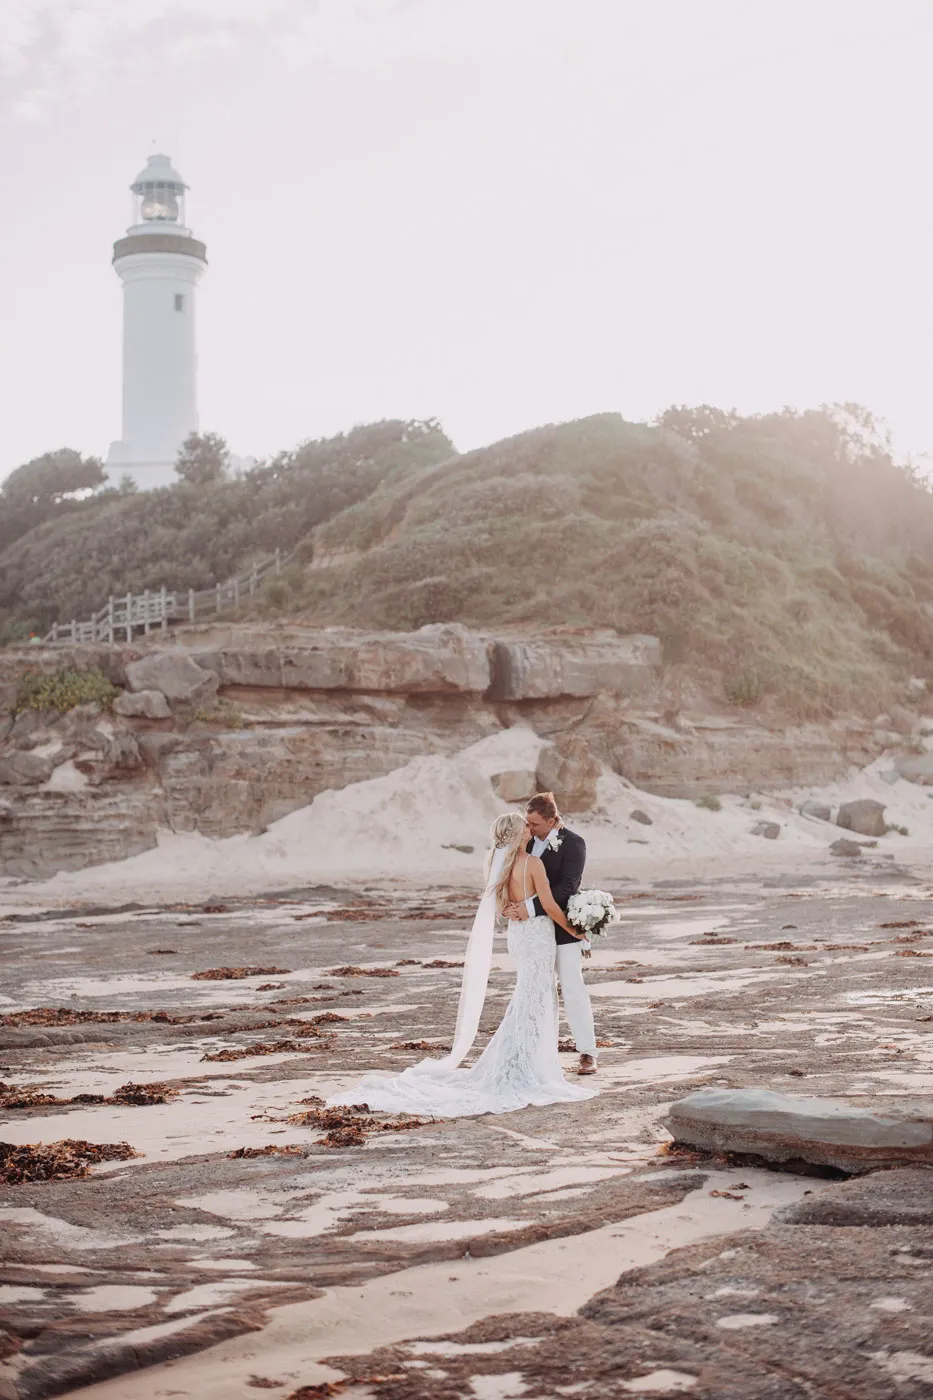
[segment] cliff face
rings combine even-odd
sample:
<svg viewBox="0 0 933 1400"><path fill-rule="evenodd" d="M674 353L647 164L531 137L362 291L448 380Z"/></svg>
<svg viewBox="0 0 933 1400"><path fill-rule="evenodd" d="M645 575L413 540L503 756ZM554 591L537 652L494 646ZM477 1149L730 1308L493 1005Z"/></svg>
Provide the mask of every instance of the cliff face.
<svg viewBox="0 0 933 1400"><path fill-rule="evenodd" d="M10 650L0 653L0 700L11 709L23 670L98 667L122 691L110 712L83 705L61 716L28 710L5 722L0 745L0 874L36 876L129 856L154 845L159 827L220 837L259 830L329 789L376 777L428 753L451 753L505 726L523 723L554 742L547 779L568 811L584 810L595 802L595 777L604 763L649 790L676 797L827 781L877 755L880 743L872 725L855 721L784 729L747 718L672 714L661 690L660 644L652 637L569 631L522 638L480 635L457 625L431 625L411 634L253 625L189 629L133 647Z"/></svg>

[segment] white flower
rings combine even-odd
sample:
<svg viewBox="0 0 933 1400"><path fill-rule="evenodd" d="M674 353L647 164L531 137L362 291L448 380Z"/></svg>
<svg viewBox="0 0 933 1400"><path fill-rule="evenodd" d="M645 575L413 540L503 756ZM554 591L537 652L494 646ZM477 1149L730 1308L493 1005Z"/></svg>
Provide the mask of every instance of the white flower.
<svg viewBox="0 0 933 1400"><path fill-rule="evenodd" d="M552 850L556 852L560 849L562 842L558 827L551 830L546 839L546 845Z"/></svg>

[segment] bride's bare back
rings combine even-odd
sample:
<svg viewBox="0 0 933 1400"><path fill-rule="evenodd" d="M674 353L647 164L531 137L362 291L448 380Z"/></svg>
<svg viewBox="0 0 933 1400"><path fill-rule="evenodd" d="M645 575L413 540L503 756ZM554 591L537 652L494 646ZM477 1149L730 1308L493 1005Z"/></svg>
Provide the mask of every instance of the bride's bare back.
<svg viewBox="0 0 933 1400"><path fill-rule="evenodd" d="M510 902L522 902L535 893L535 888L529 869L530 862L533 858L525 854L518 857L515 862L510 875L508 891Z"/></svg>
<svg viewBox="0 0 933 1400"><path fill-rule="evenodd" d="M568 924L566 917L554 899L544 865L539 857L523 854L516 859L510 874L508 890L510 903L522 903L533 895L537 896L546 914L566 931L579 938L579 933Z"/></svg>

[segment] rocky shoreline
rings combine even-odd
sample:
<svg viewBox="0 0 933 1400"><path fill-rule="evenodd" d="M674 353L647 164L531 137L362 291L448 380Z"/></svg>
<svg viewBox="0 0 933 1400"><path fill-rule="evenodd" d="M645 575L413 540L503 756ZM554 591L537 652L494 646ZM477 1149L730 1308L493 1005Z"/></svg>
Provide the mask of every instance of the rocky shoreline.
<svg viewBox="0 0 933 1400"><path fill-rule="evenodd" d="M701 1094L774 1093L892 1117L923 1116L931 1075L933 904L926 879L873 856L823 875L748 876L647 884L610 882L625 917L588 974L601 1042L600 1098L577 1105L383 1131L378 1116L349 1142L318 1118L315 1104L368 1067L399 1068L445 1044L456 1008L462 951L474 896L457 888L380 892L318 887L185 906L61 907L4 920L3 1081L57 1099L101 1099L1 1109L3 1141L125 1143L139 1155L91 1166L87 1176L0 1186L5 1346L0 1395L20 1400L75 1393L105 1400L152 1400L168 1392L211 1400L344 1394L395 1400L449 1400L463 1396L691 1394L703 1400L808 1400L824 1394L862 1400L921 1400L933 1354L933 1227L928 1220L930 1168L904 1167L847 1180L823 1167L773 1173L712 1146L671 1145L669 1106ZM496 957L484 1035L497 1021L512 975L503 949ZM156 1086L149 1100L126 1101L126 1083Z"/></svg>

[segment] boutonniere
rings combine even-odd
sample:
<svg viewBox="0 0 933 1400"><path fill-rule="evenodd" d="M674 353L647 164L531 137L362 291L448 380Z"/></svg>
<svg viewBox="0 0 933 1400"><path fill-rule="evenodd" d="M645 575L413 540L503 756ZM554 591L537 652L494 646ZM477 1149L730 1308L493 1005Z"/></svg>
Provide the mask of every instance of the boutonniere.
<svg viewBox="0 0 933 1400"><path fill-rule="evenodd" d="M563 839L558 828L554 828L549 834L547 838L546 845L555 852L559 850L562 844Z"/></svg>

